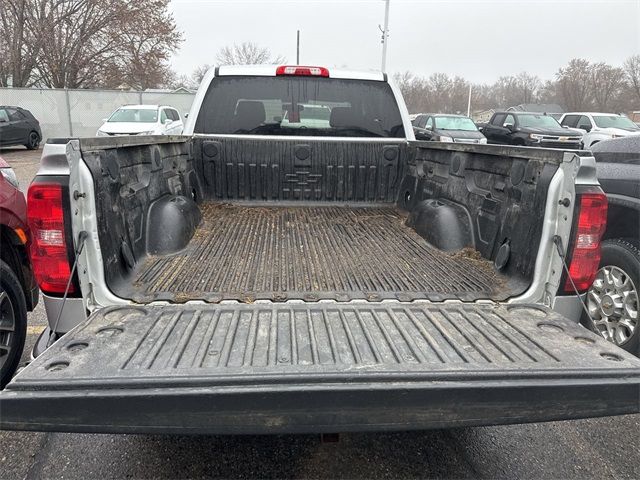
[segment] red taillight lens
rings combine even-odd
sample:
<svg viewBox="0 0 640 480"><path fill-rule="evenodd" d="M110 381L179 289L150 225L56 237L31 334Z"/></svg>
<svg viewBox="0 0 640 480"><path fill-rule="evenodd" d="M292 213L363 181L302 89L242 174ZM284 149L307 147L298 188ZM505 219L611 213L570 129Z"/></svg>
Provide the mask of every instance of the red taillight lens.
<svg viewBox="0 0 640 480"><path fill-rule="evenodd" d="M63 194L62 185L54 183L33 183L28 190L27 211L28 221L31 233L30 256L35 277L41 290L45 293L64 294L71 274L64 224ZM75 292L75 287L72 282L69 287L69 293Z"/></svg>
<svg viewBox="0 0 640 480"><path fill-rule="evenodd" d="M282 75L303 76L329 77L329 73L328 69L324 67L304 66L279 66L276 70L276 75L280 76Z"/></svg>
<svg viewBox="0 0 640 480"><path fill-rule="evenodd" d="M577 224L569 268L569 274L579 292L586 291L592 283L597 272L601 257L601 239L606 227L608 203L604 193L585 193L580 195L580 200ZM565 292L573 292L573 287L568 277L565 284Z"/></svg>

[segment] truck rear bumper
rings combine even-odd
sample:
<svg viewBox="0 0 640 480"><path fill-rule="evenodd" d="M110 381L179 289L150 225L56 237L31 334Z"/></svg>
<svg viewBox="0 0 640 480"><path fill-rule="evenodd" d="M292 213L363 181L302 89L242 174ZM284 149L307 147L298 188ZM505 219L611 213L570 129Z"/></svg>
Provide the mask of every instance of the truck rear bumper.
<svg viewBox="0 0 640 480"><path fill-rule="evenodd" d="M72 432L241 434L337 432L403 430L522 423L637 413L639 392L638 379L573 378L569 381L565 378L489 378L413 379L388 377L365 380L326 379L324 384L284 384L281 379L275 384L197 386L180 388L132 389L116 388L55 392L3 393L0 423L1 429Z"/></svg>
<svg viewBox="0 0 640 480"><path fill-rule="evenodd" d="M13 380L0 396L0 429L89 432L200 433L216 434L295 433L418 429L544 421L634 413L640 411L640 361L552 311L533 307L459 304L441 305L425 303L402 304L230 305L224 306L102 309L47 350Z"/></svg>

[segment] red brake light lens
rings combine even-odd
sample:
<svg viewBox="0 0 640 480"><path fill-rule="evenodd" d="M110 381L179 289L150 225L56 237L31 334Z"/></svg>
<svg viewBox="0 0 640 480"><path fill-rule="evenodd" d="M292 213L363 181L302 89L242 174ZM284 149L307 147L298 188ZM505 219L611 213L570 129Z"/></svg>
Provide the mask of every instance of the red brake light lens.
<svg viewBox="0 0 640 480"><path fill-rule="evenodd" d="M62 185L54 183L33 183L28 190L27 212L28 222L31 232L30 256L35 277L41 290L45 293L63 294L71 275L64 223L63 196ZM69 286L69 293L76 291L73 282Z"/></svg>
<svg viewBox="0 0 640 480"><path fill-rule="evenodd" d="M329 77L329 71L326 67L306 66L279 66L276 70L276 76L308 76L325 77Z"/></svg>
<svg viewBox="0 0 640 480"><path fill-rule="evenodd" d="M579 292L586 291L591 285L597 272L601 257L601 239L606 228L608 204L606 195L602 193L585 193L580 196L579 210L573 250L569 267L569 274ZM565 285L565 292L573 292L571 281L567 278Z"/></svg>

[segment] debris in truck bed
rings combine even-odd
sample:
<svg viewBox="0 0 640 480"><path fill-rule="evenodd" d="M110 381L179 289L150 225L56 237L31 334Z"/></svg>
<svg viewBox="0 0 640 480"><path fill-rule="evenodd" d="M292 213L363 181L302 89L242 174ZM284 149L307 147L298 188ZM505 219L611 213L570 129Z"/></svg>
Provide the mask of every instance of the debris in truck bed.
<svg viewBox="0 0 640 480"><path fill-rule="evenodd" d="M160 299L181 303L190 300L216 301L233 300L248 303L263 299L278 301L297 299L308 301L331 299L339 301L396 299L406 301L421 299L440 301L451 299L470 301L487 298L501 300L512 294L501 275L495 271L491 263L470 248L451 255L432 247L411 228L405 225L406 213L392 206L360 207L333 206L273 207L206 203L201 206L203 220L186 249L173 255L149 257L143 260L126 292L117 292L142 303Z"/></svg>

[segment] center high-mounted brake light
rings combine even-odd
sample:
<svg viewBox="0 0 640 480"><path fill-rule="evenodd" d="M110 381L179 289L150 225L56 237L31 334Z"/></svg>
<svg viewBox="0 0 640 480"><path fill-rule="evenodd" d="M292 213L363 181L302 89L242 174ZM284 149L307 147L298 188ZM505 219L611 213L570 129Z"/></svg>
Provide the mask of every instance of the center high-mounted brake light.
<svg viewBox="0 0 640 480"><path fill-rule="evenodd" d="M54 183L45 183L33 182L28 191L27 212L28 222L31 232L30 256L35 277L41 290L45 293L52 294L63 294L67 286L71 273L64 217L63 194L62 184ZM69 286L69 293L77 291L73 281Z"/></svg>
<svg viewBox="0 0 640 480"><path fill-rule="evenodd" d="M276 72L276 76L308 76L325 77L329 77L329 71L326 67L304 66L278 66Z"/></svg>
<svg viewBox="0 0 640 480"><path fill-rule="evenodd" d="M580 292L586 291L591 285L595 278L601 260L601 239L606 228L608 204L606 196L601 190L596 192L583 193L578 196L577 221L574 227L573 247L570 255L569 274L576 288ZM564 287L565 293L573 293L573 287L569 278L567 278Z"/></svg>

